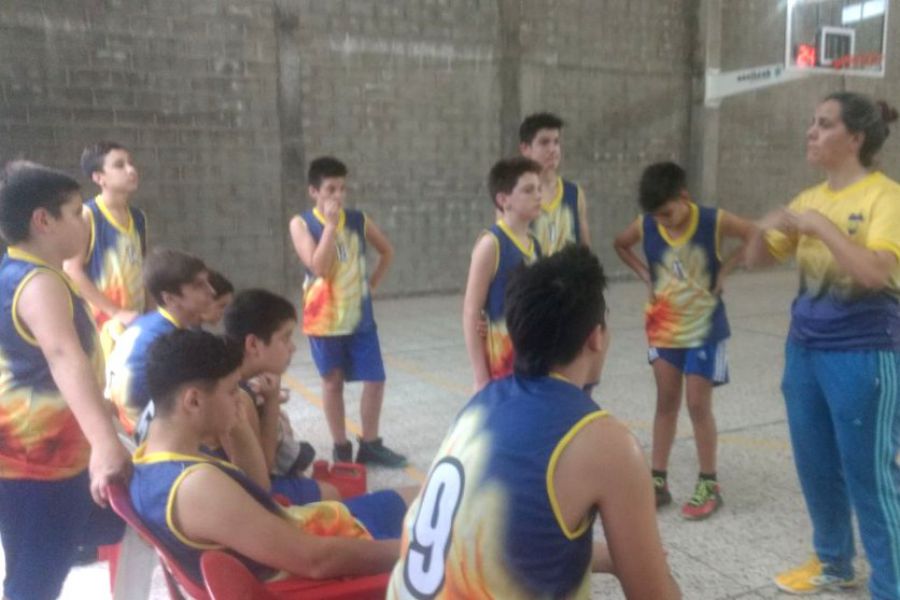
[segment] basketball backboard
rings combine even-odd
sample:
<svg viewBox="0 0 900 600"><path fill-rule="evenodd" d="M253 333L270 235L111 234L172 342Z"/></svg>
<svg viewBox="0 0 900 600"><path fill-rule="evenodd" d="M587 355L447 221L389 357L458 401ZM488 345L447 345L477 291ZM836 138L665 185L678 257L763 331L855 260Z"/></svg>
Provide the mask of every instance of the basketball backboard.
<svg viewBox="0 0 900 600"><path fill-rule="evenodd" d="M785 67L790 70L835 73L853 75L883 77L885 72L886 37L890 0L787 0L787 23L785 57Z"/></svg>

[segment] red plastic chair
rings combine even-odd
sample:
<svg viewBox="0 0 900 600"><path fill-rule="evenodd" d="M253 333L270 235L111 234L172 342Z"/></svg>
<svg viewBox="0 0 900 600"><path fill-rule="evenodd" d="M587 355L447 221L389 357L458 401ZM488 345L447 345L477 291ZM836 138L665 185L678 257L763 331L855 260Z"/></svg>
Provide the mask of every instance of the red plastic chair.
<svg viewBox="0 0 900 600"><path fill-rule="evenodd" d="M211 600L381 600L385 597L390 574L385 574L347 579L309 580L292 578L263 584L236 558L224 552L218 551L205 551L201 558L201 568Z"/></svg>
<svg viewBox="0 0 900 600"><path fill-rule="evenodd" d="M186 596L195 600L212 600L206 590L193 582L187 574L183 571L174 558L155 536L141 521L134 509L127 488L119 482L108 486L108 496L111 507L128 525L135 529L142 538L156 550L162 566L170 596L172 600L184 600Z"/></svg>

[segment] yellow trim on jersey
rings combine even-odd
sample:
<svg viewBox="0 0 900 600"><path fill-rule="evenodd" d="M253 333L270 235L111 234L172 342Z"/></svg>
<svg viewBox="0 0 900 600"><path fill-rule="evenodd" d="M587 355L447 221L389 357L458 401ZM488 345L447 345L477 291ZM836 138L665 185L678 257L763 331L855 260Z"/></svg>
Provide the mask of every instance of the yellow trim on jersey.
<svg viewBox="0 0 900 600"><path fill-rule="evenodd" d="M94 219L93 212L89 208L85 207L85 211L90 221L90 236L88 250L85 259L87 260L92 253L95 245L96 232L95 231L96 223Z"/></svg>
<svg viewBox="0 0 900 600"><path fill-rule="evenodd" d="M689 202L691 212L689 218L690 220L687 229L677 239L673 239L662 225L656 223L659 233L668 244L673 247L679 247L683 245L692 238L696 231L699 221L699 206L693 202Z"/></svg>
<svg viewBox="0 0 900 600"><path fill-rule="evenodd" d="M40 346L37 341L20 320L17 311L17 306L21 295L26 285L31 279L42 271L46 271L59 276L70 291L73 289L64 273L61 272L41 259L17 247L9 247L7 252L10 258L20 260L34 264L37 268L26 275L19 283L14 293L11 308L11 315L14 326L20 337L27 343L36 347ZM71 294L67 296L69 306L70 316L74 316L74 306Z"/></svg>
<svg viewBox="0 0 900 600"><path fill-rule="evenodd" d="M341 208L340 211L338 224L336 229L339 231L343 230L345 224L346 218L346 214L343 208ZM317 220L323 225L327 224L324 216L319 210L316 206L313 210L313 213Z"/></svg>
<svg viewBox="0 0 900 600"><path fill-rule="evenodd" d="M563 191L564 187L563 182L561 176L557 176L557 191L554 197L547 205L541 204L541 207L544 212L548 213L552 212L558 208L562 200L563 196Z"/></svg>
<svg viewBox="0 0 900 600"><path fill-rule="evenodd" d="M132 456L132 462L136 464L153 464L163 462L179 461L192 462L214 463L229 469L240 470L237 466L229 462L208 454L197 454L193 455L174 452L161 451L146 453L146 442L137 447Z"/></svg>
<svg viewBox="0 0 900 600"><path fill-rule="evenodd" d="M102 196L96 196L96 203L98 207L103 215L115 229L124 234L129 235L133 234L134 230L134 220L130 210L127 210L128 218L127 226L123 226L117 222L109 211L104 202ZM127 204L125 209L128 209Z"/></svg>
<svg viewBox="0 0 900 600"><path fill-rule="evenodd" d="M200 550L212 550L225 548L218 544L205 544L192 541L177 528L174 521L174 502L177 491L184 478L198 469L209 465L202 462L186 468L176 479L173 484L168 496L166 508L166 523L170 530L177 539L187 546Z"/></svg>
<svg viewBox="0 0 900 600"><path fill-rule="evenodd" d="M557 444L551 456L546 473L546 487L551 506L558 525L568 540L573 540L583 534L591 524L590 519L586 518L579 524L575 531L570 531L563 518L553 484L553 480L558 461L562 453L574 437L586 426L597 419L605 417L610 413L602 409L585 416L574 425Z"/></svg>
<svg viewBox="0 0 900 600"><path fill-rule="evenodd" d="M535 258L534 251L534 241L529 234L529 246L526 250L515 235L509 228L507 224L502 220L498 220L497 223L498 227L504 232L520 251L530 259ZM499 250L498 252L498 261L499 259Z"/></svg>
<svg viewBox="0 0 900 600"><path fill-rule="evenodd" d="M173 324L176 328L180 329L184 328L174 316L168 311L162 307L158 307L157 309L160 314L167 320Z"/></svg>
<svg viewBox="0 0 900 600"><path fill-rule="evenodd" d="M716 212L715 233L715 248L716 256L720 262L722 261L721 248L721 233L720 233L722 214L723 216L723 211L718 208Z"/></svg>
<svg viewBox="0 0 900 600"><path fill-rule="evenodd" d="M568 383L572 384L571 380L568 379L568 378L561 374L557 372L552 371L547 375L551 378Z"/></svg>

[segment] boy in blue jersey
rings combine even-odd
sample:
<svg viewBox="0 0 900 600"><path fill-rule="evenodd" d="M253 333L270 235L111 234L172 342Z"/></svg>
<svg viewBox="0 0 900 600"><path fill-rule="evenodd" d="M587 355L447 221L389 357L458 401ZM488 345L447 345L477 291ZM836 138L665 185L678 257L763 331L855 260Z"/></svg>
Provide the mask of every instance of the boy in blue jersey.
<svg viewBox="0 0 900 600"><path fill-rule="evenodd" d="M463 330L469 359L473 369L475 392L492 380L510 375L513 367L513 348L505 326L503 297L508 277L520 265L533 263L541 253L541 248L528 228L540 212L540 180L541 166L530 159L518 157L498 161L491 169L488 179L489 194L500 216L495 225L481 234L474 247L470 264L463 306ZM481 327L486 328L486 335L482 335Z"/></svg>
<svg viewBox="0 0 900 600"><path fill-rule="evenodd" d="M21 163L5 172L0 188L0 231L9 247L0 267L0 423L0 532L6 564L3 597L7 600L48 600L58 597L79 545L111 544L121 538L124 525L108 510L99 510L94 503L105 505L107 484L128 479L131 465L127 453L118 440L108 407L100 392L103 360L90 312L62 270L63 260L77 252L87 242L88 232L82 219L82 203L77 182L68 176L32 163Z"/></svg>
<svg viewBox="0 0 900 600"><path fill-rule="evenodd" d="M292 218L290 222L290 233L296 253L306 268L302 329L309 339L312 356L322 380L325 415L334 443L333 459L345 462L352 461L352 445L346 436L343 391L345 381L363 381L360 413L363 428L355 461L399 468L406 464L405 457L387 448L378 435L384 392L385 373L372 308L371 294L380 283L393 259L393 248L389 240L368 216L357 210L345 209L347 167L335 157L320 157L311 162L308 173L308 191L315 204L314 208ZM366 274L366 249L370 244L379 255L371 277Z"/></svg>
<svg viewBox="0 0 900 600"><path fill-rule="evenodd" d="M245 402L247 419L259 441L271 482L271 492L288 498L295 504L304 504L315 501L341 499L335 486L305 477L301 474L312 462L315 452L310 444L296 440L288 418L280 407L284 400L280 383L282 374L287 370L295 349L293 336L297 323L297 314L293 305L286 299L263 289L249 289L237 294L224 315L225 333L243 345L243 360L240 366L241 380L241 396Z"/></svg>
<svg viewBox="0 0 900 600"><path fill-rule="evenodd" d="M177 250L159 248L150 253L145 263L144 280L148 290L158 308L136 319L122 335L108 359L106 395L117 408L120 421L128 434L133 433L140 417L151 398L146 386L145 365L148 350L153 341L163 334L175 329L199 327L203 316L212 303L213 292L208 281L208 269L201 259Z"/></svg>
<svg viewBox="0 0 900 600"><path fill-rule="evenodd" d="M303 506L281 507L237 465L212 457L201 450L204 440L222 438L241 425L246 415L239 388L242 347L237 341L197 330L176 330L160 338L151 348L147 368L147 379L157 410L145 443L134 455L135 471L129 490L137 513L176 558L183 569L199 583L201 579L199 564L202 551L211 548L228 548L261 579L279 572L307 578L326 578L372 574L389 570L397 559L399 525L413 490L383 490L340 502L318 502Z"/></svg>
<svg viewBox="0 0 900 600"><path fill-rule="evenodd" d="M585 196L581 186L561 177L559 173L562 151L561 131L564 125L563 120L554 114L544 112L531 115L524 119L519 128L519 150L522 155L535 161L541 166L541 212L532 224L532 229L545 255L550 255L558 251L567 244L572 243L590 246L590 235Z"/></svg>
<svg viewBox="0 0 900 600"><path fill-rule="evenodd" d="M672 502L667 483L667 466L676 431L682 386L686 389L687 404L693 427L700 470L693 497L682 507L682 516L693 520L707 518L722 505L716 470L717 431L711 403L713 387L728 382L725 342L730 332L721 295L724 280L741 259L743 247L753 234L753 224L724 210L699 206L693 202L687 190L685 170L673 163L665 162L646 167L640 182L640 205L644 214L617 236L614 245L617 254L649 288L649 302L645 310L649 355L657 385L657 402L653 434L652 467L658 507ZM723 260L721 243L726 237L740 240L741 247L728 258ZM630 249L639 242L643 243L646 264Z"/></svg>
<svg viewBox="0 0 900 600"><path fill-rule="evenodd" d="M639 445L627 429L594 402L583 389L597 383L609 344L604 294L605 278L598 261L585 247L570 246L513 274L506 289L507 326L515 348L515 376L488 383L460 412L437 453L422 491L410 506L404 519L400 560L392 573L388 599L519 598L589 598L591 572L611 572L620 580L626 598L664 600L680 598L679 590L669 571L657 528L650 476ZM593 524L599 513L607 544L593 543Z"/></svg>
<svg viewBox="0 0 900 600"><path fill-rule="evenodd" d="M128 151L117 142L101 141L84 149L81 158L81 167L84 174L100 187L101 193L85 205L83 216L90 229L89 241L76 255L65 262L65 270L77 285L80 293L90 304L100 333L104 353L108 356L117 338L132 321L145 310L146 304L142 276L143 261L146 250L146 219L142 211L130 205L131 199L138 189L139 177Z"/></svg>

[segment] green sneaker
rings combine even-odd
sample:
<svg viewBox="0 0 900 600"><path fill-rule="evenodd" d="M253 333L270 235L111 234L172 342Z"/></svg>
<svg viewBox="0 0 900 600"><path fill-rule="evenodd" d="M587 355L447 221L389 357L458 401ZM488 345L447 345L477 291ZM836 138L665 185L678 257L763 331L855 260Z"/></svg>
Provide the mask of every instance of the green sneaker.
<svg viewBox="0 0 900 600"><path fill-rule="evenodd" d="M356 462L362 464L374 464L392 468L401 468L407 466L407 461L406 457L384 446L381 438L377 438L372 441L359 440L359 447L356 458Z"/></svg>
<svg viewBox="0 0 900 600"><path fill-rule="evenodd" d="M701 520L707 518L722 506L722 499L720 495L719 485L716 481L705 479L699 479L695 487L694 493L690 500L683 505L681 513L683 517L689 520Z"/></svg>
<svg viewBox="0 0 900 600"><path fill-rule="evenodd" d="M657 509L658 508L670 504L672 500L671 494L668 488L667 481L664 477L656 476L652 478L653 482Z"/></svg>

